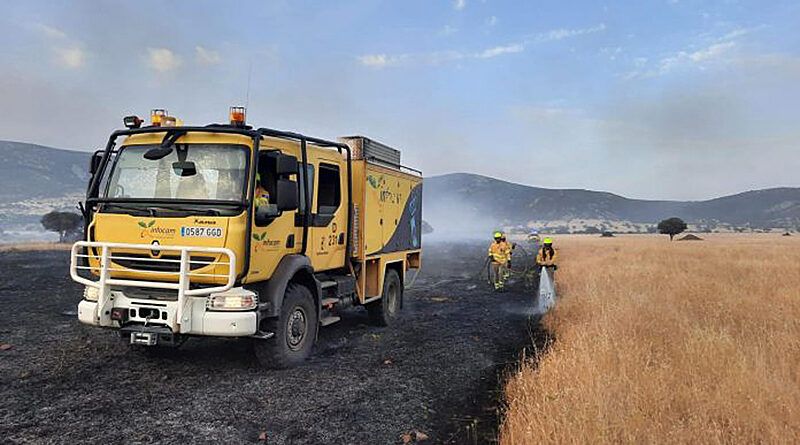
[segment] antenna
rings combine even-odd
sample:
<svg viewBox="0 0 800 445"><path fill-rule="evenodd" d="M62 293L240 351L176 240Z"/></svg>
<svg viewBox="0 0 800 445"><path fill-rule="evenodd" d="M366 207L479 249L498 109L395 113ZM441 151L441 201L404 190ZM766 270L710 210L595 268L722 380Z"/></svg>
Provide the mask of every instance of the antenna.
<svg viewBox="0 0 800 445"><path fill-rule="evenodd" d="M252 58L249 62L247 81L246 93L245 106L246 109L249 109L249 97L251 81L252 63Z"/></svg>

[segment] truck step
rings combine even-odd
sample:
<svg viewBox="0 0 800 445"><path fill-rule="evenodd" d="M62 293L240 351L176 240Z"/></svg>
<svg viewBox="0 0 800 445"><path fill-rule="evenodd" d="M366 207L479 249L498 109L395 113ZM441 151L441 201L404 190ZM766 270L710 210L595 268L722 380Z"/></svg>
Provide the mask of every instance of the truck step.
<svg viewBox="0 0 800 445"><path fill-rule="evenodd" d="M321 306L324 307L331 305L334 305L340 301L338 298L323 298L321 302Z"/></svg>
<svg viewBox="0 0 800 445"><path fill-rule="evenodd" d="M321 326L327 326L334 323L338 322L341 318L338 316L329 315L322 318L320 321Z"/></svg>
<svg viewBox="0 0 800 445"><path fill-rule="evenodd" d="M322 289L325 289L336 286L337 285L337 281L333 280L326 280L328 281L323 281L320 283Z"/></svg>

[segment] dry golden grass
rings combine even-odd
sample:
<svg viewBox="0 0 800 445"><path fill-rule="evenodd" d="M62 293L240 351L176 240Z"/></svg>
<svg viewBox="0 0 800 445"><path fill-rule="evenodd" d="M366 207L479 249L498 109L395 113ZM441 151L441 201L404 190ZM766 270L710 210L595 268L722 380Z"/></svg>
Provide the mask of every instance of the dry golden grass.
<svg viewBox="0 0 800 445"><path fill-rule="evenodd" d="M505 390L509 408L501 430L501 444L578 443L800 443L800 238L769 235L704 235L705 241L670 243L665 236L631 236L608 239L581 237L561 237L555 241L560 249L561 266L556 277L560 300L556 309L545 317L545 326L555 337L552 347L535 362L528 362L509 381Z"/></svg>
<svg viewBox="0 0 800 445"><path fill-rule="evenodd" d="M58 243L37 242L33 243L0 244L0 252L29 251L38 251L61 250L70 250L72 245L71 243Z"/></svg>

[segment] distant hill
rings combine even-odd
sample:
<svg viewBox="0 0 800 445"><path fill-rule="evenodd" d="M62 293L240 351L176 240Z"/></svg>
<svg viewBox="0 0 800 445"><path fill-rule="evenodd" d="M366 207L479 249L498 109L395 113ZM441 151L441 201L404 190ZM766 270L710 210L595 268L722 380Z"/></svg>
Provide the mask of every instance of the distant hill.
<svg viewBox="0 0 800 445"><path fill-rule="evenodd" d="M737 224L746 224L766 226L771 224L775 227L781 227L781 224L794 222L796 225L800 219L800 188L773 188L761 190L749 191L738 194L705 201L688 203L686 215L689 219L716 219Z"/></svg>
<svg viewBox="0 0 800 445"><path fill-rule="evenodd" d="M88 167L90 154L85 152L69 151L20 142L0 141L0 203L27 200L34 198L53 198L71 194L84 192L88 179Z"/></svg>
<svg viewBox="0 0 800 445"><path fill-rule="evenodd" d="M499 227L539 227L562 231L606 230L639 232L651 230L659 220L672 216L681 217L698 230L735 230L771 227L800 228L800 188L778 188L746 192L705 201L656 201L631 199L610 193L578 189L547 189L516 184L476 174L454 173L425 179L423 218L431 224L437 236L443 233L481 233ZM0 234L5 230L6 238L15 231L24 232L23 238L40 229L38 221L42 214L54 209L72 210L85 191L88 178L89 153L64 150L20 142L0 141Z"/></svg>
<svg viewBox="0 0 800 445"><path fill-rule="evenodd" d="M566 226L575 221L583 221L583 225L600 224L610 228L612 221L653 225L665 217L676 216L705 227L723 225L752 227L795 227L800 225L800 188L778 188L755 191L704 201L656 201L631 199L610 193L578 189L547 189L516 184L475 174L455 173L425 179L423 217L438 231L443 227L454 226L460 231L485 230L500 226L535 226L554 221Z"/></svg>

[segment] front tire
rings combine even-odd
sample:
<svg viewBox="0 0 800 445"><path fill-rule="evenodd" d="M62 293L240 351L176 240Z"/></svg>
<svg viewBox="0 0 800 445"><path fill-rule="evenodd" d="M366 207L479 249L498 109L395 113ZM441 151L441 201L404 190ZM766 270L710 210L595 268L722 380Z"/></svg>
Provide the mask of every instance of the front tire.
<svg viewBox="0 0 800 445"><path fill-rule="evenodd" d="M384 281L383 291L380 299L367 305L367 309L371 320L375 324L379 326L389 326L395 321L399 314L401 304L403 296L403 286L398 274L394 269L387 269Z"/></svg>
<svg viewBox="0 0 800 445"><path fill-rule="evenodd" d="M273 369L285 369L300 365L311 355L318 328L318 318L313 297L309 289L301 284L291 283L287 287L279 318L264 320L264 331L276 333L272 338L265 340L254 340L254 351L257 359L262 366Z"/></svg>

